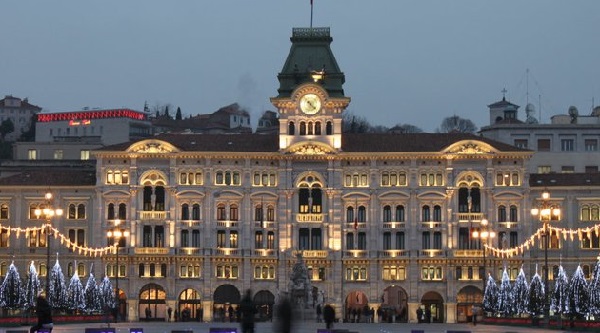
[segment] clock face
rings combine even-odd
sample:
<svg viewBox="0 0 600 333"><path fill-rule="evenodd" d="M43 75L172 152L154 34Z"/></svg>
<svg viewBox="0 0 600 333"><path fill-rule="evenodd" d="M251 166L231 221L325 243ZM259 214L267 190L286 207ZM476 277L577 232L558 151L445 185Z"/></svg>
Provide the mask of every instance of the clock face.
<svg viewBox="0 0 600 333"><path fill-rule="evenodd" d="M303 96L302 95L300 102L300 107L302 111L306 114L315 114L319 112L321 108L321 101L319 97L317 95L313 94L307 94Z"/></svg>

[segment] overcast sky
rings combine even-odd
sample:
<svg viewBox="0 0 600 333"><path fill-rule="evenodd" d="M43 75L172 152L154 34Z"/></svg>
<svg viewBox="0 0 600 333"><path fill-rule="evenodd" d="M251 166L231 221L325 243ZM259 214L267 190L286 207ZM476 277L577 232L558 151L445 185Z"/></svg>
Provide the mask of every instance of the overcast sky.
<svg viewBox="0 0 600 333"><path fill-rule="evenodd" d="M289 39L293 27L307 27L310 23L310 0L193 0L159 1L150 0L54 1L5 0L0 18L0 95L28 97L30 102L50 111L70 111L88 107L112 108L125 107L142 110L145 100L151 106L168 103L181 107L184 114L212 113L222 106L237 102L248 108L255 123L262 111L273 108L268 99L277 95L277 75L282 68L291 45ZM433 132L445 117L455 114L472 120L479 127L489 124L488 105L502 98L502 89L507 88L506 98L521 106L519 118L523 119L528 90L530 102L542 110L542 122L548 122L550 115L566 112L570 105L576 106L581 114L589 114L593 103L600 105L600 0L506 0L502 1L466 0L314 0L313 27L331 27L333 53L346 77L345 94L353 99L348 110L369 120L372 125L412 124Z"/></svg>

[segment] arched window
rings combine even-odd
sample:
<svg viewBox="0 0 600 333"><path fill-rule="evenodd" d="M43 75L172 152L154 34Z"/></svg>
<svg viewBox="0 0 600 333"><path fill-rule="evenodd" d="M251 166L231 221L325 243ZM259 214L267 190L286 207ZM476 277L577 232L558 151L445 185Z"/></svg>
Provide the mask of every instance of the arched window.
<svg viewBox="0 0 600 333"><path fill-rule="evenodd" d="M200 205L196 203L192 205L192 220L197 221L201 220L200 219Z"/></svg>
<svg viewBox="0 0 600 333"><path fill-rule="evenodd" d="M238 207L236 204L232 204L231 206L230 204L230 220L233 221L238 221L239 217Z"/></svg>
<svg viewBox="0 0 600 333"><path fill-rule="evenodd" d="M115 205L113 203L109 203L111 204L108 204L107 215L107 219L110 220L114 220L115 218Z"/></svg>
<svg viewBox="0 0 600 333"><path fill-rule="evenodd" d="M518 214L517 208L515 205L511 205L509 209L509 216L510 222L517 222L518 220Z"/></svg>
<svg viewBox="0 0 600 333"><path fill-rule="evenodd" d="M189 205L186 203L185 203L181 205L181 220L189 220Z"/></svg>
<svg viewBox="0 0 600 333"><path fill-rule="evenodd" d="M314 126L315 125L311 122L308 123L307 134L309 135L313 135L314 131L313 132Z"/></svg>
<svg viewBox="0 0 600 333"><path fill-rule="evenodd" d="M288 135L295 135L295 125L293 121L290 121L288 125Z"/></svg>
<svg viewBox="0 0 600 333"><path fill-rule="evenodd" d="M437 222L441 222L442 220L442 213L441 208L439 205L435 205L434 207L433 214L433 221Z"/></svg>
<svg viewBox="0 0 600 333"><path fill-rule="evenodd" d="M354 207L350 206L348 206L346 212L346 222L348 223L352 223L354 220L355 211L354 213Z"/></svg>
<svg viewBox="0 0 600 333"><path fill-rule="evenodd" d="M118 209L118 218L122 220L126 220L127 219L126 208L126 204L124 203L120 203Z"/></svg>
<svg viewBox="0 0 600 333"><path fill-rule="evenodd" d="M502 205L498 206L498 214L497 219L498 217L498 222L507 222L507 217L506 206Z"/></svg>
<svg viewBox="0 0 600 333"><path fill-rule="evenodd" d="M358 211L358 218L357 216L358 222L366 222L366 207L364 206L359 206Z"/></svg>
<svg viewBox="0 0 600 333"><path fill-rule="evenodd" d="M302 135L306 135L306 124L303 120L301 123L300 121L300 133L298 134Z"/></svg>
<svg viewBox="0 0 600 333"><path fill-rule="evenodd" d="M274 221L274 215L275 211L274 206L270 205L267 208L267 215L266 220L269 221Z"/></svg>
<svg viewBox="0 0 600 333"><path fill-rule="evenodd" d="M397 207L396 205L395 217L395 221L398 222L405 222L405 209L403 205L398 205Z"/></svg>
<svg viewBox="0 0 600 333"><path fill-rule="evenodd" d="M383 222L391 222L391 208L389 205L385 205L383 209Z"/></svg>
<svg viewBox="0 0 600 333"><path fill-rule="evenodd" d="M431 216L430 207L427 205L426 205L422 207L422 222L427 222L431 221Z"/></svg>
<svg viewBox="0 0 600 333"><path fill-rule="evenodd" d="M225 205L221 203L217 205L217 220L226 220L226 212Z"/></svg>
<svg viewBox="0 0 600 333"><path fill-rule="evenodd" d="M327 121L326 124L326 135L332 135L333 133L332 127L332 123L331 121Z"/></svg>
<svg viewBox="0 0 600 333"><path fill-rule="evenodd" d="M317 121L316 123L315 121L315 135L321 135L321 122Z"/></svg>

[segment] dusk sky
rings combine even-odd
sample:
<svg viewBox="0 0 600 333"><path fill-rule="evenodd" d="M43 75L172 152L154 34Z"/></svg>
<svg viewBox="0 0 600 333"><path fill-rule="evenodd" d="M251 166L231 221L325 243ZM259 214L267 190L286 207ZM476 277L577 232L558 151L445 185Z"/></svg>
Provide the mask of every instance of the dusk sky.
<svg viewBox="0 0 600 333"><path fill-rule="evenodd" d="M53 1L3 0L0 24L0 99L6 94L24 98L48 111L75 111L85 107L112 108L125 107L142 110L145 100L151 106L168 103L181 108L184 114L212 113L222 106L237 102L249 109L254 124L265 109L274 110L268 99L277 95L277 75L282 68L291 45L289 38L293 27L308 27L310 23L310 0L193 0L159 1L151 0ZM569 106L575 105L583 116L590 114L592 105L600 105L600 0L508 0L502 1L466 0L314 0L313 27L330 27L333 40L331 47L341 69L346 75L345 94L353 99L347 111L366 118L372 125L392 126L401 122L415 125L426 131L434 131L445 117L455 115L470 119L479 127L489 124L488 105L501 99L505 87L507 100L521 106L519 117L523 120L528 90L529 101L542 110L542 122L547 123L551 114L566 114Z"/></svg>

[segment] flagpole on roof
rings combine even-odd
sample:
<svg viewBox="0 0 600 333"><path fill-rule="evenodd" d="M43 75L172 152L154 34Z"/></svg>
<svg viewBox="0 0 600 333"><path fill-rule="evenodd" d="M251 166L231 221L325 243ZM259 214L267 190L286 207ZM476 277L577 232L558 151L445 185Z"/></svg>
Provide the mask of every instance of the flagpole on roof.
<svg viewBox="0 0 600 333"><path fill-rule="evenodd" d="M310 22L310 27L312 30L313 20L313 0L310 0L311 11Z"/></svg>

